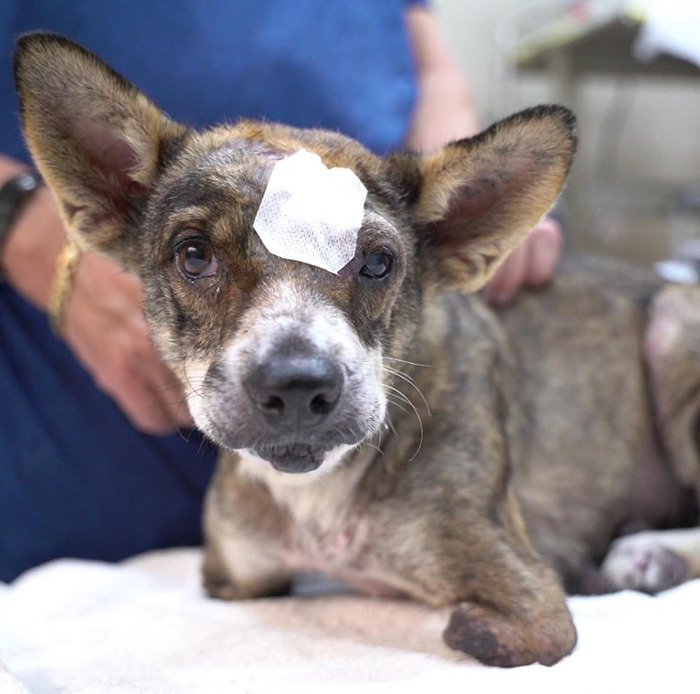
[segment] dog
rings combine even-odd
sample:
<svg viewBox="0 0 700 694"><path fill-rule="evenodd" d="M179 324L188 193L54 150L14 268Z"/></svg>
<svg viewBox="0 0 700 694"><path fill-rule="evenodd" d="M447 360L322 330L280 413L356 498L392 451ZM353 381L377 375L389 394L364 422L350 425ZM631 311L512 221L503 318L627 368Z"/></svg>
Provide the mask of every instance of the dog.
<svg viewBox="0 0 700 694"><path fill-rule="evenodd" d="M425 155L402 151L380 158L342 134L245 120L198 133L169 119L141 92L91 53L61 36L37 32L20 38L14 63L24 133L35 162L53 192L70 233L83 246L113 259L144 282L144 312L159 352L183 383L195 422L222 451L206 503L204 582L212 597L240 600L283 593L302 570L322 570L372 595L405 596L452 609L443 637L448 645L498 667L557 662L573 650L577 637L563 591L597 592L628 587L654 592L700 575L700 550L697 526L700 306L698 289L669 285L645 270L609 260L566 259L548 288L524 292L513 306L495 312L475 293L552 205L564 184L576 145L574 117L561 106L540 106L509 117L478 135ZM277 256L266 249L252 226L274 165L302 149L320 156L325 166L352 170L367 190L354 258L337 273Z"/></svg>

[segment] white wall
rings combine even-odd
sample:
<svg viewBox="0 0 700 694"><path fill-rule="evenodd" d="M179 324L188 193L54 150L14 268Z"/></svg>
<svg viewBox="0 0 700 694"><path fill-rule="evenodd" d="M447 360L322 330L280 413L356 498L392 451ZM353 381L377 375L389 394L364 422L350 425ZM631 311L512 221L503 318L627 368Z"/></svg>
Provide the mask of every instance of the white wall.
<svg viewBox="0 0 700 694"><path fill-rule="evenodd" d="M647 260L665 256L671 250L669 204L680 188L691 184L700 188L700 68L697 80L589 78L582 82L578 92L578 107L580 146L577 161L578 172L585 195L586 229L584 247L591 247ZM454 57L470 81L480 113L486 122L505 115L503 111L516 109L552 99L551 86L546 77L522 73L508 90L504 101L494 65L498 55L495 39L496 33L522 13L547 4L541 0L433 0L432 5ZM692 227L700 233L700 223L691 217Z"/></svg>

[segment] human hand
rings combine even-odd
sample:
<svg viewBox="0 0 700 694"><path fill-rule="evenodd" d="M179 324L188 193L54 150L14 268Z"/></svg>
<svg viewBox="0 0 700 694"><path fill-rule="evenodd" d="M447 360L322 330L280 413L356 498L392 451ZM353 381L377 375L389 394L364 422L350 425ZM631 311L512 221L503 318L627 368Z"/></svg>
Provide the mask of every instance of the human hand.
<svg viewBox="0 0 700 694"><path fill-rule="evenodd" d="M506 306L514 300L522 287L537 287L546 283L553 275L562 245L562 235L559 223L554 218L544 217L532 231L512 252L499 268L483 290L483 294L489 303L497 307Z"/></svg>
<svg viewBox="0 0 700 694"><path fill-rule="evenodd" d="M162 363L152 345L141 309L142 295L140 282L113 263L93 253L87 253L80 257L74 276L74 286L65 308L65 339L77 358L93 377L97 385L112 398L137 429L152 434L165 434L174 431L178 426L189 427L192 423L179 382ZM56 205L47 189L42 189L35 194L23 210L4 247L3 264L9 283L43 311L46 307L55 271L56 258L65 243L65 233Z"/></svg>
<svg viewBox="0 0 700 694"><path fill-rule="evenodd" d="M181 386L172 372L162 363L153 346L142 311L142 290L140 281L110 261L93 253L86 253L80 258L75 272L73 290L65 308L64 337L79 360L92 375L97 385L112 398L137 429L152 434L167 434L180 427L191 427L193 422L186 405Z"/></svg>

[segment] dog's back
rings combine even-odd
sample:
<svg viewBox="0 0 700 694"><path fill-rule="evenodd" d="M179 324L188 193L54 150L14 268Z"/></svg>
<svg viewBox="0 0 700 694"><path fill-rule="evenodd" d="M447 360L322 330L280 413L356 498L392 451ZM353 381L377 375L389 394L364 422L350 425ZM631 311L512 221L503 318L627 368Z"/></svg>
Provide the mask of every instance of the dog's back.
<svg viewBox="0 0 700 694"><path fill-rule="evenodd" d="M429 423L416 457L420 465L445 464L437 452L447 437L453 441L452 480L447 472L423 475L417 484L460 485L460 457L486 468L494 457L474 443L498 437L507 448L505 454L530 536L538 550L556 567L570 591L598 592L606 588L596 570L613 538L630 530L690 523L694 518L694 492L680 483L674 468L675 451L669 448L659 427L655 388L650 382L649 361L659 356L646 354L645 346L654 300L665 285L654 273L627 263L600 258L566 258L552 282L544 289L524 292L511 307L494 312L478 298L445 293L427 307L416 361L429 366L408 368L429 405L430 415L413 388L404 384L403 391ZM417 441L419 425L412 413L400 413L395 424L405 441ZM694 369L692 361L685 364L686 371ZM700 337L700 321L693 328Z"/></svg>
<svg viewBox="0 0 700 694"><path fill-rule="evenodd" d="M571 589L586 592L600 587L590 569L602 559L613 537L635 527L657 527L682 522L688 512L688 499L674 477L669 456L673 455L660 439L654 390L649 381L649 369L644 344L653 300L663 283L651 272L628 264L599 258L581 258L565 261L550 286L542 291L524 293L513 307L499 313L513 350L517 387L513 416L522 422L513 474L528 527L538 549L557 567Z"/></svg>

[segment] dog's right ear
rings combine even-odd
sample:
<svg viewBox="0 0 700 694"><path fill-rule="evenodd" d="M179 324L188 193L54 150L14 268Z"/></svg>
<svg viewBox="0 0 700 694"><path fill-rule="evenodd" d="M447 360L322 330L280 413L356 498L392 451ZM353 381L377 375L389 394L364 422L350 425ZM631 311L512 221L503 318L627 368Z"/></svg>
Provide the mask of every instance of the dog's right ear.
<svg viewBox="0 0 700 694"><path fill-rule="evenodd" d="M140 239L135 226L145 198L167 153L187 134L187 128L171 121L136 88L101 60L77 44L59 35L38 32L21 36L16 49L14 67L25 138L36 164L57 200L66 225L82 245L107 255L128 268L134 267L138 261Z"/></svg>

